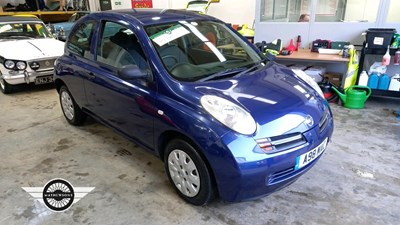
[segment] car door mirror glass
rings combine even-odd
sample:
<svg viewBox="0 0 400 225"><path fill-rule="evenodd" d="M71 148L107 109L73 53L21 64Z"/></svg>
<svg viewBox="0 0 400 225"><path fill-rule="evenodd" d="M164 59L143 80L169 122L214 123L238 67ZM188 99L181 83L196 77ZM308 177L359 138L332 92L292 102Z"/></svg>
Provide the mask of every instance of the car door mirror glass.
<svg viewBox="0 0 400 225"><path fill-rule="evenodd" d="M118 77L124 80L131 80L140 79L144 79L148 78L148 74L149 74L147 70L140 69L138 66L134 65L128 65L118 70Z"/></svg>

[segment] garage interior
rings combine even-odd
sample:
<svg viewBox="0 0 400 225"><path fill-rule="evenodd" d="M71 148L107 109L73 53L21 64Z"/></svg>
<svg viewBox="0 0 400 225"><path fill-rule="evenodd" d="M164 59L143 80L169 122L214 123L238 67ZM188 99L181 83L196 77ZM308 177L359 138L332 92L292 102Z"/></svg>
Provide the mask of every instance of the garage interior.
<svg viewBox="0 0 400 225"><path fill-rule="evenodd" d="M400 125L399 121L393 114L393 110L399 107L399 100L377 98L369 99L363 110L352 110L331 104L335 123L335 131L329 147L318 164L288 187L270 195L257 200L230 204L217 200L205 207L191 206L176 196L166 177L162 161L96 121L90 119L81 127L70 126L62 116L57 93L52 87L33 87L8 96L4 95L0 98L1 112L0 124L1 138L1 205L2 224L161 224L183 224L187 223L204 224L396 224L399 218L398 209L400 207L399 194L400 181L399 177ZM49 180L58 177L66 178L76 186L96 188L65 213L51 212L42 204L33 200L21 187L28 186L41 186Z"/></svg>
<svg viewBox="0 0 400 225"><path fill-rule="evenodd" d="M322 224L398 224L400 220L400 92L386 96L375 95L368 98L363 109L351 109L344 107L342 102L330 102L334 120L334 133L328 148L319 161L312 169L286 188L259 199L236 203L228 203L217 199L205 206L192 206L178 197L165 174L163 162L109 128L89 117L83 126L71 126L63 117L58 94L53 84L37 86L32 85L18 87L12 94L0 94L0 189L0 224L209 224L291 224L295 225ZM290 39L300 34L304 37L301 46L306 49L316 37L335 40L347 40L358 45L361 53L363 37L357 35L371 27L393 27L400 31L400 21L387 23L379 13L375 23L362 23L353 32L341 35L337 32L323 30L316 34L307 32L322 24L301 24L299 28L308 30L291 29L296 23L281 24L280 30L273 34L266 32L279 25L263 21L258 13L264 1L258 0L248 5L245 1L236 0L233 5L237 7L241 5L253 12L250 16L255 20L255 31L254 42L281 38L283 43L289 43ZM94 187L94 189L65 212L54 212L25 192L21 187L41 187L53 178L65 178L76 187ZM152 8L180 7L185 4L169 1L164 2L153 0ZM218 3L211 5L208 14L217 17L219 7L226 6L228 0L222 0ZM221 16L233 24L252 23L243 17L235 22L230 14ZM343 64L335 62L332 67L335 73L342 72ZM379 6L388 9L393 0L380 0ZM389 68L388 73L400 73L400 66ZM346 25L334 23L340 29L347 30ZM316 15L311 13L311 20L316 20ZM317 1L312 0L312 6L316 7Z"/></svg>

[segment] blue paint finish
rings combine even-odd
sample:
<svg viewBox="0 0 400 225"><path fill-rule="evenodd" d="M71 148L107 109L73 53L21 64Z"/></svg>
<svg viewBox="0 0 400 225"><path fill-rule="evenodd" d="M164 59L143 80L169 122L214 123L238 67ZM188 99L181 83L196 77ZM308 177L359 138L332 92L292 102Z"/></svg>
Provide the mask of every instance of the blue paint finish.
<svg viewBox="0 0 400 225"><path fill-rule="evenodd" d="M93 13L79 20L73 29L72 35L80 24L90 21L97 21L90 52L93 58L85 59L67 51L56 63L55 79L61 80L66 84L77 103L83 110L130 139L135 141L156 155L160 152L159 137L166 132L173 131L187 137L194 143L209 165L215 178L220 197L231 202L256 198L280 189L293 182L316 163L318 159L301 169L295 168L298 156L317 146L326 138L332 137L333 127L333 119L327 102L302 80L298 80L291 70L274 62L268 62L264 65L239 77L231 77L201 82L178 81L170 75L151 40L146 33L144 26L181 21L218 20L211 17L190 12L173 10L124 10ZM101 34L100 30L101 20L108 20L124 23L136 34L148 62L150 78L145 82L122 80L117 75L118 69L96 61L97 45ZM256 132L251 135L244 135L236 132L219 122L204 109L200 102L201 96L212 95L221 97L234 103L249 112L256 122L257 126ZM265 154L256 140L289 134L302 134L306 143L300 148L282 153L272 154ZM328 125L323 131L319 130L318 123L324 114L325 109L329 111ZM307 115L313 118L314 124L309 126L302 122ZM155 21L154 17L161 17Z"/></svg>

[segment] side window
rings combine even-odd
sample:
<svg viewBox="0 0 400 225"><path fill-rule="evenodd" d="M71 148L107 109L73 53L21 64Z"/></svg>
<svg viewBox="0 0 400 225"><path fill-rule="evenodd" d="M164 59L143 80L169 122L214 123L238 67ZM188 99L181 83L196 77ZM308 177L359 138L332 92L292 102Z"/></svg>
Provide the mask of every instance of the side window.
<svg viewBox="0 0 400 225"><path fill-rule="evenodd" d="M144 54L141 46L134 32L123 25L117 23L111 22L103 22L103 30L101 40L98 44L97 49L97 61L101 62L108 65L118 68L129 65L135 65L144 70L147 69L148 65Z"/></svg>
<svg viewBox="0 0 400 225"><path fill-rule="evenodd" d="M90 49L90 44L92 36L95 26L95 22L93 21L89 21L89 22L81 24L79 28L71 35L69 40L67 43L67 49L71 51L73 53L78 55L82 57L88 58L91 56Z"/></svg>

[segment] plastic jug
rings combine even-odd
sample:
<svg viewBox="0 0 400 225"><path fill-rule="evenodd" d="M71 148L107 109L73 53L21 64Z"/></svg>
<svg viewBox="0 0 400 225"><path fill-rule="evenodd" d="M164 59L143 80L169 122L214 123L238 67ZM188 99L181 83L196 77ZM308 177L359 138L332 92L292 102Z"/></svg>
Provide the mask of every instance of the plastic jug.
<svg viewBox="0 0 400 225"><path fill-rule="evenodd" d="M400 91L400 74L395 74L391 79L389 87L390 92L391 91Z"/></svg>
<svg viewBox="0 0 400 225"><path fill-rule="evenodd" d="M386 52L387 53L383 56L382 61L382 65L385 65L386 66L390 64L391 57L390 54L389 49L389 45Z"/></svg>
<svg viewBox="0 0 400 225"><path fill-rule="evenodd" d="M362 73L360 75L358 85L363 86L367 86L368 84L369 77L366 71L362 71Z"/></svg>
<svg viewBox="0 0 400 225"><path fill-rule="evenodd" d="M368 80L367 86L371 88L372 89L377 89L378 87L379 80L379 76L375 73L372 73Z"/></svg>
<svg viewBox="0 0 400 225"><path fill-rule="evenodd" d="M380 90L388 90L390 82L390 78L387 74L383 74L383 75L379 77L378 88Z"/></svg>

